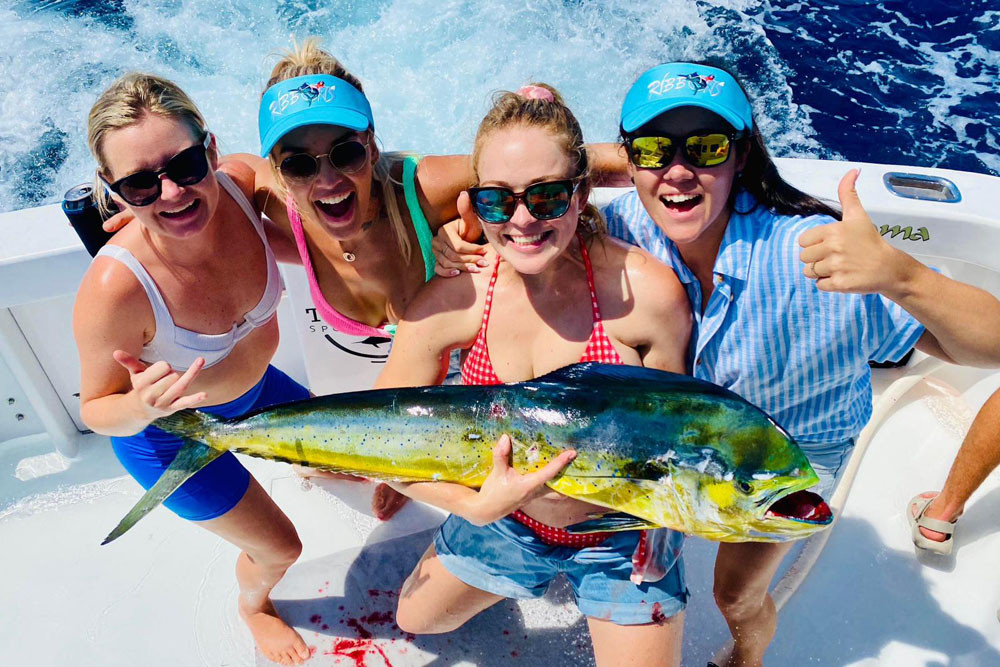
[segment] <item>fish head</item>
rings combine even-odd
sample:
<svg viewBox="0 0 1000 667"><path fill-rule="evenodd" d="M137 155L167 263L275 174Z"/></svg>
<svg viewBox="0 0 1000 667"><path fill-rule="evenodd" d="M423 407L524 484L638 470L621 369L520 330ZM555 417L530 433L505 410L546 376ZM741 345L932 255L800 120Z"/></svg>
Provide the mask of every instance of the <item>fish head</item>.
<svg viewBox="0 0 1000 667"><path fill-rule="evenodd" d="M819 479L803 452L783 430L773 424L758 428L745 428L718 433L716 442L683 451L669 450L655 462L669 471L656 479L658 503L674 512L674 516L686 516L691 523L682 530L720 541L747 541L780 542L804 538L830 525L833 519L830 509L819 495L807 490L817 484Z"/></svg>

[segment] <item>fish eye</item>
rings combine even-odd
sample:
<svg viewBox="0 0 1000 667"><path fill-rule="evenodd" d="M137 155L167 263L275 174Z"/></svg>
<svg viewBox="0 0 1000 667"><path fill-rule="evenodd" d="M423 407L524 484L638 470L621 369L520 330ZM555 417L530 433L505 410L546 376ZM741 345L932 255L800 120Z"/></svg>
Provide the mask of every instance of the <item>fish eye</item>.
<svg viewBox="0 0 1000 667"><path fill-rule="evenodd" d="M751 494L753 491L753 485L747 481L743 480L738 480L737 485L738 489L743 493L747 494Z"/></svg>

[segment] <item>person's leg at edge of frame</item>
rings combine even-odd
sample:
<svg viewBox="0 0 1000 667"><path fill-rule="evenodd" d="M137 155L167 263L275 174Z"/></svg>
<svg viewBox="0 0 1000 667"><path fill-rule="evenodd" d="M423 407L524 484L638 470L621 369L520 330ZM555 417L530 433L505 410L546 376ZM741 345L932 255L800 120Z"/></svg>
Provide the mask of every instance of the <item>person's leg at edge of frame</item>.
<svg viewBox="0 0 1000 667"><path fill-rule="evenodd" d="M925 517L951 522L956 521L963 513L966 502L991 473L1000 465L1000 389L990 396L975 418L954 460L945 483L940 493L926 492L919 495L925 498L933 498L924 513ZM921 526L920 531L926 538L936 541L944 541L947 535ZM915 507L909 507L910 514L916 514Z"/></svg>
<svg viewBox="0 0 1000 667"><path fill-rule="evenodd" d="M766 650L775 635L777 624L777 612L773 601L767 591L781 561L791 548L793 543L747 543L720 543L715 565L714 580L714 596L718 607L729 627L734 640L734 647L726 667L760 667Z"/></svg>
<svg viewBox="0 0 1000 667"><path fill-rule="evenodd" d="M396 617L397 626L403 631L415 634L438 634L452 631L460 627L471 618L505 598L474 587L458 579L442 565L432 543L403 585L400 594Z"/></svg>
<svg viewBox="0 0 1000 667"><path fill-rule="evenodd" d="M621 625L605 620L588 617L588 624L592 640L597 667L679 667L681 661L684 615L683 610L672 616L650 623L639 625Z"/></svg>
<svg viewBox="0 0 1000 667"><path fill-rule="evenodd" d="M251 477L247 491L237 505L220 517L196 523L242 549L237 561L236 573L239 590L239 611L250 629L256 643L264 655L273 662L284 665L302 665L311 653L299 634L279 617L270 598L270 592L301 553L302 546L296 531L290 520L267 494L257 481Z"/></svg>

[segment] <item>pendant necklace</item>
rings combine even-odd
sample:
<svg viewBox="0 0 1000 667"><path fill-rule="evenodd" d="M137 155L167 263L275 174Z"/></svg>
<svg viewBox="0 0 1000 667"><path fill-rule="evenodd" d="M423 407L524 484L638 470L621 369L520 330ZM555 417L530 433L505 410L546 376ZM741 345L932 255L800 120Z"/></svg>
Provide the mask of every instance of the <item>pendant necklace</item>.
<svg viewBox="0 0 1000 667"><path fill-rule="evenodd" d="M355 262L357 258L356 254L352 252L344 249L342 255L345 261L349 263ZM374 219L366 223L362 227L362 231L366 232L372 227L374 223Z"/></svg>

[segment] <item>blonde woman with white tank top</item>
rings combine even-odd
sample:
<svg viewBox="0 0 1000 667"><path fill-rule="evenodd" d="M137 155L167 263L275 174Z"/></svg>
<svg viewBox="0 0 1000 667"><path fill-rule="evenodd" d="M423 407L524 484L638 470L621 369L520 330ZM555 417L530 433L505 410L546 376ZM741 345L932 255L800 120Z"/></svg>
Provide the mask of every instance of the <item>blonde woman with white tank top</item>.
<svg viewBox="0 0 1000 667"><path fill-rule="evenodd" d="M98 164L98 176L138 223L124 227L96 257L80 286L74 312L74 329L82 366L81 415L93 431L111 436L115 454L133 477L149 489L175 458L183 442L150 425L156 419L193 406L229 418L269 405L308 397L308 391L269 364L278 344L278 325L274 314L281 296L281 278L254 199L254 170L236 161L219 167L214 139L194 104L175 84L148 74L125 74L100 96L90 113L88 141ZM195 522L243 549L236 566L240 612L264 655L280 664L302 664L310 655L301 637L278 616L268 594L301 552L301 544L292 523L231 453L224 453L190 479L164 503L179 516Z"/></svg>

